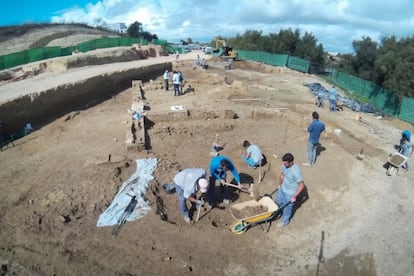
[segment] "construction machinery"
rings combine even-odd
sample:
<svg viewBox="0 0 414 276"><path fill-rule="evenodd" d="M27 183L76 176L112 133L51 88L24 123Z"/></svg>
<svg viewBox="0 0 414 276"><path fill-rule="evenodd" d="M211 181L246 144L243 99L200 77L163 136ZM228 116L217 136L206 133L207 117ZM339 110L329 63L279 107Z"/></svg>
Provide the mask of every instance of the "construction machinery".
<svg viewBox="0 0 414 276"><path fill-rule="evenodd" d="M232 47L227 46L227 44L225 40L219 39L215 39L215 45L216 47L214 51L213 50L213 55L215 55L223 58L227 58L237 59L238 55L236 50L235 52Z"/></svg>

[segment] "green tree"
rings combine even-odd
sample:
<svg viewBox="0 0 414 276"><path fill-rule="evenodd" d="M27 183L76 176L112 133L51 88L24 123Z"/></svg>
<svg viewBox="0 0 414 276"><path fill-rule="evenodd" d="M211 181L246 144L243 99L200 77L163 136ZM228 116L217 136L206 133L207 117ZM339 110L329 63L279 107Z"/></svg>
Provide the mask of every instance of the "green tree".
<svg viewBox="0 0 414 276"><path fill-rule="evenodd" d="M237 35L235 39L227 39L228 43L234 48L241 49L249 51L259 51L264 50L262 47L261 43L262 39L262 32L260 31L248 30L242 35Z"/></svg>
<svg viewBox="0 0 414 276"><path fill-rule="evenodd" d="M355 55L349 54L343 54L338 56L339 61L337 69L339 70L337 71L342 71L352 75L357 76L357 72L354 68L355 60Z"/></svg>
<svg viewBox="0 0 414 276"><path fill-rule="evenodd" d="M127 30L128 36L131 37L135 37L139 38L143 30L142 23L136 21L130 25Z"/></svg>
<svg viewBox="0 0 414 276"><path fill-rule="evenodd" d="M130 25L127 30L127 33L129 37L134 37L144 39L150 41L153 39L158 39L157 35L155 34L151 34L150 32L146 31L145 32L141 23L137 21L136 21Z"/></svg>
<svg viewBox="0 0 414 276"><path fill-rule="evenodd" d="M376 83L386 88L396 94L400 100L403 96L414 97L414 82L412 77L414 73L414 38L404 38L399 41L392 35L391 37L382 39L382 45L379 50L379 54L375 64L375 69L378 77L377 78Z"/></svg>
<svg viewBox="0 0 414 276"><path fill-rule="evenodd" d="M356 54L356 58L354 60L354 68L360 78L371 81L376 81L376 74L374 66L375 65L375 61L377 57L377 43L368 37L363 37L361 41L353 41L352 45Z"/></svg>

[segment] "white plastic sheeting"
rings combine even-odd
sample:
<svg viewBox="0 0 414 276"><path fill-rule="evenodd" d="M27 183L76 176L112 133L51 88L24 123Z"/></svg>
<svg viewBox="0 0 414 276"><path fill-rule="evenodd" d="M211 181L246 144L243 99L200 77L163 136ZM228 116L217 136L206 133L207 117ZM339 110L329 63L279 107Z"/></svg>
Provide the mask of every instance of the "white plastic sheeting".
<svg viewBox="0 0 414 276"><path fill-rule="evenodd" d="M144 159L136 159L137 168L136 172L126 181L122 185L119 191L108 208L100 216L96 225L99 227L116 225L119 219L132 198L130 195L136 195L137 204L133 212L127 217L126 221L133 221L142 217L150 211L151 209L144 196L148 188L148 184L153 178L152 174L157 166L157 158L148 158Z"/></svg>

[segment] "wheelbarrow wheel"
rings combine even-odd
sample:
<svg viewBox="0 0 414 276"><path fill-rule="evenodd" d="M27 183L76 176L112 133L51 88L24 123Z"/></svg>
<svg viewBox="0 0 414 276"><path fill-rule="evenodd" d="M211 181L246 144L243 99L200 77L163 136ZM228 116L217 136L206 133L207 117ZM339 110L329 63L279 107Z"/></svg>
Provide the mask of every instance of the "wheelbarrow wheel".
<svg viewBox="0 0 414 276"><path fill-rule="evenodd" d="M391 164L387 170L386 174L389 176L394 175L392 174L396 174L397 170L397 168L392 165Z"/></svg>
<svg viewBox="0 0 414 276"><path fill-rule="evenodd" d="M248 226L245 222L241 221L239 221L237 222L231 226L231 229L232 233L237 234L243 234L246 230L247 232Z"/></svg>

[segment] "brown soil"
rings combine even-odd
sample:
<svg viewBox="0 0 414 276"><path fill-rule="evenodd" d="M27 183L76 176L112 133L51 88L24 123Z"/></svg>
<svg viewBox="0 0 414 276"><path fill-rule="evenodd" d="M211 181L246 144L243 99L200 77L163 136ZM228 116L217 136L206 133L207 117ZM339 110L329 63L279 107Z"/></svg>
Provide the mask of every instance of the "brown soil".
<svg viewBox="0 0 414 276"><path fill-rule="evenodd" d="M127 111L131 105L132 88L121 92L103 103L62 117L20 139L0 153L0 258L2 274L8 275L307 275L408 275L414 271L414 242L412 238L414 204L410 196L414 178L411 171L388 177L383 166L399 139L402 127L413 130L411 126L390 118L377 118L369 114L360 115L381 130L375 134L355 119L351 110L331 114L325 109L318 110L328 132L321 138L322 150L314 167L301 167L306 158L307 125L315 108L314 98L302 84L306 82L325 82L314 76L257 63L238 61L234 70L224 70L223 62L212 59L208 70L192 69L195 52L180 56L181 62L173 67L183 72L188 92L178 98L161 88L162 75L153 75L153 82L144 83L143 90L147 107L146 125L148 144L146 152L128 151L124 143L130 117ZM230 227L234 222L227 205L211 210L203 209L198 223L186 225L179 212L176 194L168 195L162 191L161 183L169 183L180 169L188 167L208 168L212 143L217 136L224 149L221 153L231 158L241 174L243 183L254 183L258 196L275 190L281 164L280 157L287 152L292 152L303 173L309 197L297 210L289 226L280 229L272 226L267 234L257 225L241 235L230 233ZM136 169L134 159L156 157L158 165L146 196L153 210L138 221L128 222L117 237L111 235L112 227L96 228L97 219L110 203L120 186ZM246 139L259 145L269 161L261 170L263 181L258 185L258 170L250 170L241 160L243 150L242 143ZM249 194L231 189L231 200L236 203L251 200ZM322 230L325 234L323 252L326 262L318 264ZM171 105L183 105L188 116L170 110ZM42 81L53 82L60 77L57 73ZM355 159L363 147L364 160ZM99 70L100 65L90 66L88 70ZM334 129L342 129L340 136L334 135Z"/></svg>
<svg viewBox="0 0 414 276"><path fill-rule="evenodd" d="M233 210L235 217L240 218L245 218L258 215L259 214L267 212L267 207L263 206L247 206L242 209L238 210Z"/></svg>

